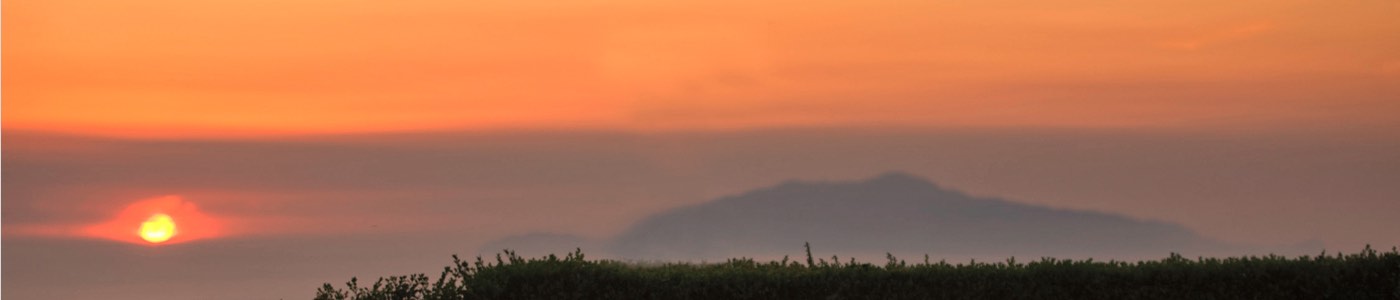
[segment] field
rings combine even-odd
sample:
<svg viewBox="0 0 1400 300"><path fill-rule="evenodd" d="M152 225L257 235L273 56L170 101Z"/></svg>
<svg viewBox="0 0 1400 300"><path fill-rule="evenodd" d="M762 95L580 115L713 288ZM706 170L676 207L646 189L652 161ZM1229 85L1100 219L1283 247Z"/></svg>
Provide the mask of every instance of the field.
<svg viewBox="0 0 1400 300"><path fill-rule="evenodd" d="M473 261L455 260L435 280L423 274L381 278L370 285L353 278L342 289L327 283L317 291L315 299L393 300L426 299L1400 299L1400 251L1379 252L1368 247L1358 253L1291 257L1276 256L1220 258L1187 258L1174 254L1160 260L1136 262L1042 259L1025 262L1018 261L950 263L925 259L912 263L890 256L883 266L836 257L815 258L809 253L802 259L760 262L749 259L733 259L721 263L699 264L678 263L641 264L607 260L587 260L579 250L561 257L524 258L507 251L488 262L479 257Z"/></svg>

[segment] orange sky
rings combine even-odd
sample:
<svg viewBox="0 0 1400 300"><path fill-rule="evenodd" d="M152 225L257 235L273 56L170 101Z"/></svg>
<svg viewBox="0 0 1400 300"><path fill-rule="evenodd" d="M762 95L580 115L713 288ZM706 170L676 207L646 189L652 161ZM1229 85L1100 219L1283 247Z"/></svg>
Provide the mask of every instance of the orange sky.
<svg viewBox="0 0 1400 300"><path fill-rule="evenodd" d="M3 2L3 128L142 136L229 135L496 128L657 130L849 125L905 125L939 127L1169 127L1208 128L1326 126L1400 128L1400 30L1400 1L1166 1L1111 3L1099 1L773 1L602 1L158 0L20 0Z"/></svg>

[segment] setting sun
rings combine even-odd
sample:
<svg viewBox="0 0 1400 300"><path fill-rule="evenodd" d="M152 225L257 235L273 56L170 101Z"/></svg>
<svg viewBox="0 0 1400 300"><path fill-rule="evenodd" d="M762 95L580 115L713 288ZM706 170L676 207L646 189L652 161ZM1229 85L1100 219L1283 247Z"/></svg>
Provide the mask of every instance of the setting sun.
<svg viewBox="0 0 1400 300"><path fill-rule="evenodd" d="M139 231L141 238L151 243L161 243L167 241L176 234L176 227L172 218L165 214L155 214L141 224Z"/></svg>
<svg viewBox="0 0 1400 300"><path fill-rule="evenodd" d="M76 232L82 236L143 245L160 244L164 245L183 243L226 236L229 232L227 228L227 220L219 216L207 214L200 210L196 204L178 195L163 196L143 199L128 204L105 221L84 226Z"/></svg>

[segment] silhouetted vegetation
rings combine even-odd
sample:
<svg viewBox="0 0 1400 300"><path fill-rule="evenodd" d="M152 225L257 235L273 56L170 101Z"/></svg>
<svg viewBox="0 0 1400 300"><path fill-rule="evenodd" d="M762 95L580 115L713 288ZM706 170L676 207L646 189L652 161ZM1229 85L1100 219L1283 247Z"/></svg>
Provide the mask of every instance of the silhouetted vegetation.
<svg viewBox="0 0 1400 300"><path fill-rule="evenodd" d="M554 255L532 259L521 258L508 250L491 262L455 259L434 281L424 274L382 278L367 287L352 278L343 290L328 283L318 290L315 299L393 300L482 299L1400 299L1400 251L1378 252L1368 247L1359 253L1292 257L1276 256L1190 259L1174 254L1162 260L1136 262L1042 259L1024 263L1011 259L996 263L976 262L953 264L928 259L912 264L889 255L884 265L812 257L809 247L806 259L759 262L749 259L732 259L723 263L697 264L684 263L642 264L608 260L586 260L580 250L560 258Z"/></svg>

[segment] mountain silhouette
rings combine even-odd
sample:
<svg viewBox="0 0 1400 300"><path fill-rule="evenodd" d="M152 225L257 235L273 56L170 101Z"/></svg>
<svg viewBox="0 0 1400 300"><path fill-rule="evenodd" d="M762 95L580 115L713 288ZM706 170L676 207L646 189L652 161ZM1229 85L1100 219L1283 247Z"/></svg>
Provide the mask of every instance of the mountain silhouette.
<svg viewBox="0 0 1400 300"><path fill-rule="evenodd" d="M1225 245L1202 237L1181 226L1163 222L1140 220L1107 213L1060 209L1017 203L995 198L976 197L941 187L925 179L904 173L892 172L859 182L816 182L790 181L771 187L654 215L635 224L606 244L607 252L615 256L634 259L675 260L719 259L734 257L767 257L801 253L803 243L810 242L820 253L837 253L845 256L878 257L886 253L942 257L1085 257L1130 259L1163 257L1172 252L1192 254L1223 251Z"/></svg>

